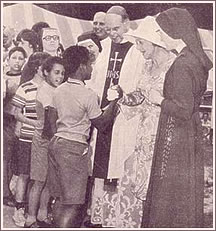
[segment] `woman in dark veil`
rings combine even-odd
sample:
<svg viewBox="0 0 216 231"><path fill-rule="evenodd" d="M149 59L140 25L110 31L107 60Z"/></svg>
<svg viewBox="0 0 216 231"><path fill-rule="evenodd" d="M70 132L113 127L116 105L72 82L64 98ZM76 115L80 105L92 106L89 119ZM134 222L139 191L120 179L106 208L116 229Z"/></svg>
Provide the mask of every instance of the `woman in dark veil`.
<svg viewBox="0 0 216 231"><path fill-rule="evenodd" d="M199 109L201 98L206 89L208 76L208 72L212 67L212 63L204 52L202 47L201 42L196 24L190 13L186 9L172 8L159 14L156 19L159 26L159 32L162 40L166 45L167 50L174 50L179 53L176 59L166 74L165 79L163 93L163 98L159 97L153 90L150 99L161 106L161 112L158 127L149 186L146 199L144 205L142 227L157 228L198 228L203 227L204 180L204 170L203 155L200 143L201 143L200 131L201 125L199 114Z"/></svg>

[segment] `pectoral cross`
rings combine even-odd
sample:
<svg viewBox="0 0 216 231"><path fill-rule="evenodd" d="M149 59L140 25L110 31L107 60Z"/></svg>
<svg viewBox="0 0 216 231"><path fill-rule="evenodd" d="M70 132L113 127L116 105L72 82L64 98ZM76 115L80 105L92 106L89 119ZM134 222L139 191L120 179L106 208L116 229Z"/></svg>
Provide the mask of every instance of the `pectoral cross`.
<svg viewBox="0 0 216 231"><path fill-rule="evenodd" d="M115 52L115 58L111 58L110 60L111 61L109 62L114 61L113 67L113 71L115 71L116 64L117 62L121 62L123 60L121 59L117 59L119 52Z"/></svg>

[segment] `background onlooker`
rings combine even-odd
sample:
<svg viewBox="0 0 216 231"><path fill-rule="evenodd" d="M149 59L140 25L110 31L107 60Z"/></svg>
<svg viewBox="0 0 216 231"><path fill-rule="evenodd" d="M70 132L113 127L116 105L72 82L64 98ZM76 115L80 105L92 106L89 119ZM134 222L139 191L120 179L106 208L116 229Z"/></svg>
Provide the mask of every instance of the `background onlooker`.
<svg viewBox="0 0 216 231"><path fill-rule="evenodd" d="M108 35L107 34L105 28L105 21L106 13L104 12L99 12L95 13L93 20L93 31L97 36L100 39L98 40L102 40L106 38L107 38Z"/></svg>
<svg viewBox="0 0 216 231"><path fill-rule="evenodd" d="M10 49L8 55L8 65L9 70L3 75L3 81L5 84L4 95L5 95L3 103L3 140L4 144L3 157L3 176L4 176L3 180L4 204L13 205L13 198L12 193L9 188L9 183L13 174L16 174L16 161L14 158L14 154L16 147L17 142L17 138L16 134L20 132L15 130L16 120L14 116L14 108L11 102L12 99L15 94L18 87L20 83L21 75L21 71L24 64L27 56L25 50L21 47L15 47Z"/></svg>

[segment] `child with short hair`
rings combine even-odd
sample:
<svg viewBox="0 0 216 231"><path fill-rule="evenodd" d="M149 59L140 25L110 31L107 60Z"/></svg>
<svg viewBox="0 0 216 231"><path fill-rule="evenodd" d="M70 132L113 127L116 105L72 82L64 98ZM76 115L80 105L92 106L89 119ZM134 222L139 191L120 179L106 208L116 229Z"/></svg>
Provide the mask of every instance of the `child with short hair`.
<svg viewBox="0 0 216 231"><path fill-rule="evenodd" d="M14 116L14 106L10 103L20 83L21 73L22 68L25 62L27 56L25 50L21 47L13 47L8 53L8 65L9 70L3 75L3 81L4 85L3 92L4 97L3 110L4 121L3 122L3 140L4 144L3 159L3 187L4 199L3 201L5 205L13 206L13 198L11 192L9 188L9 182L12 175L15 171L15 166L12 166L12 162L15 145L17 138L16 140L15 132L17 136L18 131L15 130L16 124L16 120Z"/></svg>
<svg viewBox="0 0 216 231"><path fill-rule="evenodd" d="M28 215L26 220L25 227L29 228L36 227L41 227L46 228L50 227L50 222L48 218L48 214L47 207L49 199L49 193L48 189L46 185L47 172L48 168L48 160L47 155L48 149L49 139L43 136L43 132L45 117L45 110L51 103L55 88L59 86L63 82L64 78L64 73L65 71L62 58L54 56L55 57L50 57L43 63L42 67L42 71L45 78L45 81L42 82L38 89L36 100L36 105L37 119L41 122L40 126L36 127L32 141L31 162L30 178L34 181L29 195L29 204ZM37 211L39 204L40 204L39 210Z"/></svg>
<svg viewBox="0 0 216 231"><path fill-rule="evenodd" d="M97 128L103 130L111 123L115 116L117 100L111 102L104 112L100 109L97 94L90 89L85 87L84 81L91 78L92 69L89 51L85 47L79 46L71 46L64 51L63 56L63 60L65 68L65 74L67 81L57 88L54 93L50 111L49 120L54 136L50 142L49 147L48 158L49 168L47 180L49 185L50 192L53 196L60 197L59 204L54 207L53 214L54 220L56 227L67 228L76 228L81 226L82 220L82 209L85 199L88 175L88 163L89 159L88 150L88 142L91 123ZM121 91L116 94L121 97Z"/></svg>
<svg viewBox="0 0 216 231"><path fill-rule="evenodd" d="M34 132L35 128L38 124L36 112L36 97L37 89L39 85L44 79L41 69L42 64L50 55L46 53L42 52L36 52L30 56L27 64L30 70L31 80L25 83L21 84L12 100L12 102L15 107L15 118L22 123L20 131L19 143L17 153L17 170L18 178L15 197L16 203L15 212L13 218L16 225L23 227L25 222L25 205L24 201L25 197L25 192L27 187L30 171L30 165L31 147L32 139Z"/></svg>
<svg viewBox="0 0 216 231"><path fill-rule="evenodd" d="M22 72L22 68L24 64L27 57L27 55L25 51L22 47L14 47L9 51L7 60L9 68L9 70L5 73L3 77L5 82L6 88L6 93L5 91L6 99L7 99L14 95L20 83L21 74Z"/></svg>
<svg viewBox="0 0 216 231"><path fill-rule="evenodd" d="M32 30L28 29L22 29L18 34L16 38L16 44L22 47L23 47L26 52L28 57L35 52L39 51L38 50L38 37L36 32Z"/></svg>
<svg viewBox="0 0 216 231"><path fill-rule="evenodd" d="M28 29L24 29L20 31L17 36L16 39L15 43L20 46L23 47L27 54L27 58L29 58L31 54L35 53L35 52L39 51L38 48L39 45L38 36L36 32L32 30ZM21 84L23 83L31 80L30 69L29 71L28 65L24 65L21 78Z"/></svg>

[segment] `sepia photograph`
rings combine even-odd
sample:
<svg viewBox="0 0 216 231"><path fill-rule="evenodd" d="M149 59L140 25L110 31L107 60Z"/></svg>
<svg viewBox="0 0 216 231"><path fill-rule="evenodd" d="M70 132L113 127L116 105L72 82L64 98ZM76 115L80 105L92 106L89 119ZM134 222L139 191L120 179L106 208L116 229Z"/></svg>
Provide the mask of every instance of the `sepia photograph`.
<svg viewBox="0 0 216 231"><path fill-rule="evenodd" d="M215 230L215 148L215 1L28 1L1 1L1 230L54 230L58 229L97 230L121 229L130 230L159 230L164 229L177 230Z"/></svg>

